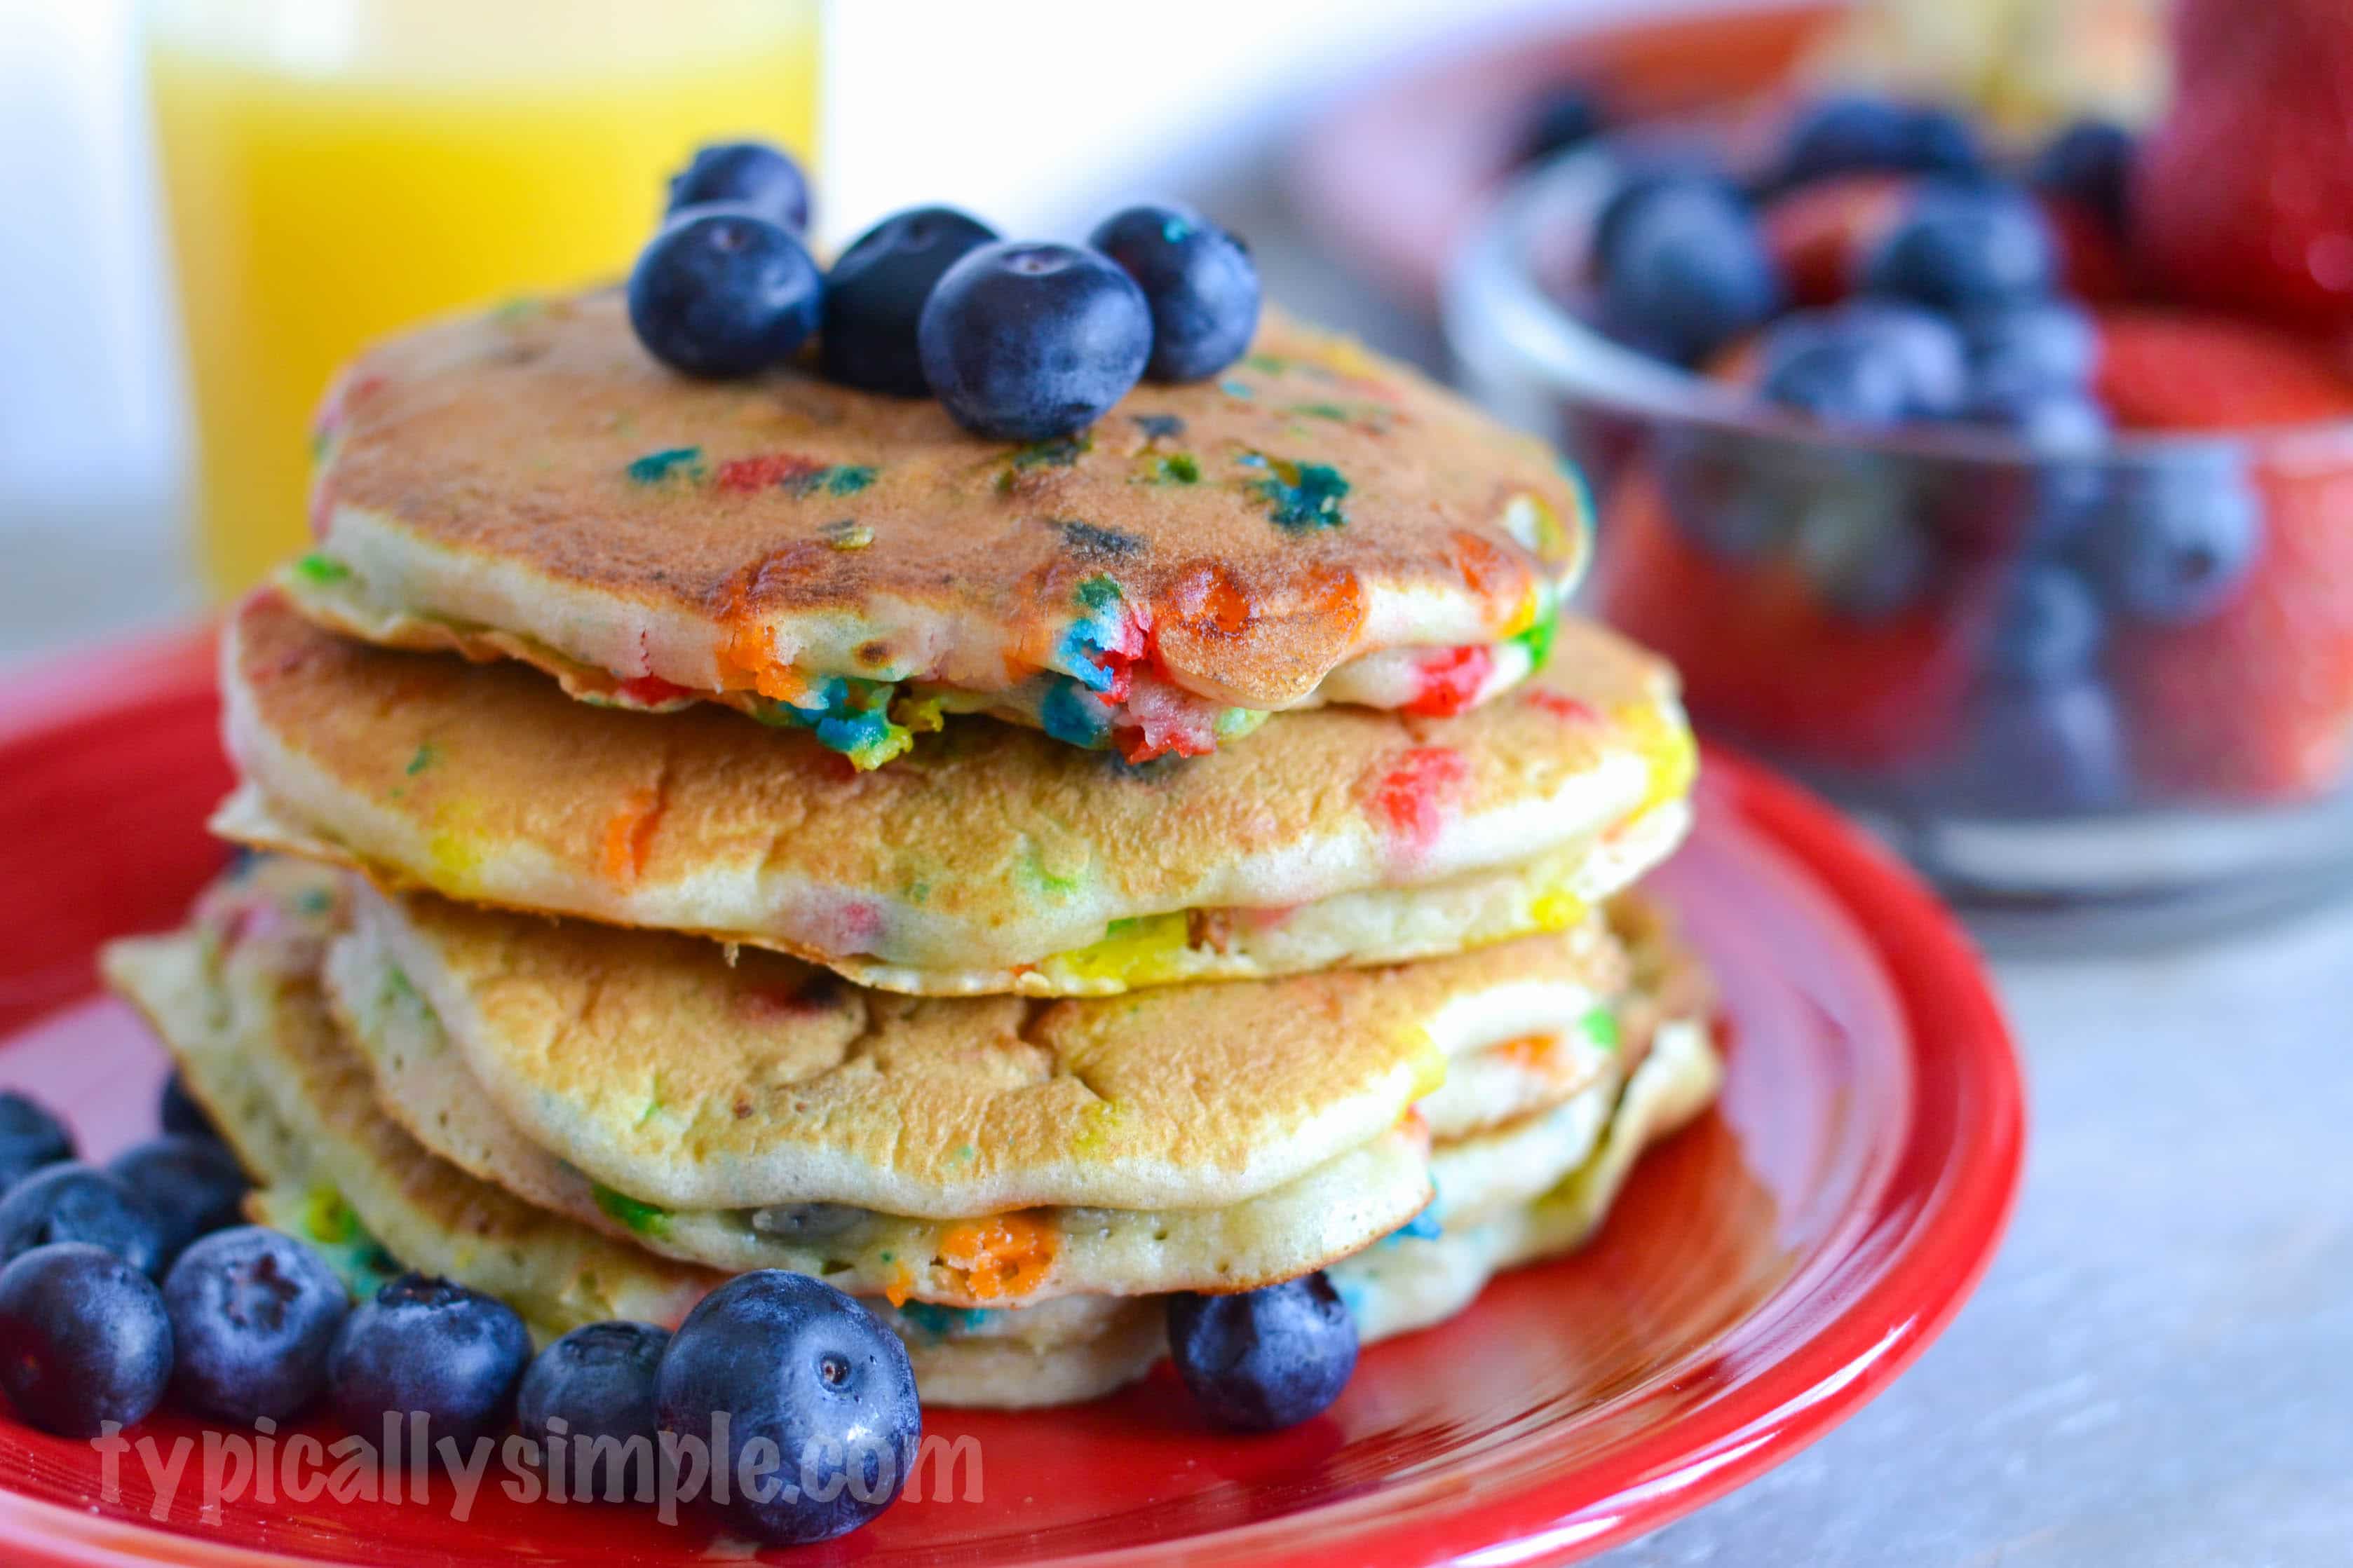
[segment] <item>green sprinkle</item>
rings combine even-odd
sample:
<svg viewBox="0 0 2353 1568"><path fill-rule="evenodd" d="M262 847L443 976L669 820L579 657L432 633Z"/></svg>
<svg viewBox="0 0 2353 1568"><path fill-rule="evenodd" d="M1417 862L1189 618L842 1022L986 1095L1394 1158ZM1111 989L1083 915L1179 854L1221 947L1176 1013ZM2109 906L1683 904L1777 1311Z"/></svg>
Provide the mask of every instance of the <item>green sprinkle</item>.
<svg viewBox="0 0 2353 1568"><path fill-rule="evenodd" d="M1058 437L1028 444L1016 450L1011 458L1012 466L1018 470L1027 470L1043 467L1061 468L1073 466L1079 458L1092 449L1092 433L1083 433L1077 436Z"/></svg>
<svg viewBox="0 0 2353 1568"><path fill-rule="evenodd" d="M1620 1048L1620 1032L1617 1017L1606 1008L1597 1007L1585 1014L1577 1022L1577 1028L1588 1042L1600 1051L1612 1054Z"/></svg>
<svg viewBox="0 0 2353 1568"><path fill-rule="evenodd" d="M666 448L644 455L631 461L627 468L628 478L634 483L649 486L666 481L675 476L694 479L700 477L702 454L701 447L690 446Z"/></svg>
<svg viewBox="0 0 2353 1568"><path fill-rule="evenodd" d="M834 496L848 496L861 491L872 483L877 474L877 468L870 465L835 465L823 471L826 492Z"/></svg>
<svg viewBox="0 0 2353 1568"><path fill-rule="evenodd" d="M1286 411L1294 416L1316 418L1337 422L1346 422L1351 416L1349 412L1340 405L1328 402L1322 402L1293 405Z"/></svg>
<svg viewBox="0 0 2353 1568"><path fill-rule="evenodd" d="M1145 482L1158 484L1175 484L1190 485L1199 482L1200 471L1197 459L1189 453L1177 453L1167 455L1148 457Z"/></svg>
<svg viewBox="0 0 2353 1568"><path fill-rule="evenodd" d="M405 768L406 776L413 777L422 773L438 760L437 749L429 742L419 744Z"/></svg>
<svg viewBox="0 0 2353 1568"><path fill-rule="evenodd" d="M543 302L535 297L525 296L510 299L500 303L491 312L491 320L501 325L512 325L530 318L539 312Z"/></svg>
<svg viewBox="0 0 2353 1568"><path fill-rule="evenodd" d="M1247 400L1254 397L1254 392L1248 384L1238 380L1229 378L1219 382L1219 390L1231 397Z"/></svg>
<svg viewBox="0 0 2353 1568"><path fill-rule="evenodd" d="M294 572L305 581L316 585L325 586L343 581L352 575L351 569L346 565L322 553L313 552L299 558L294 564Z"/></svg>
<svg viewBox="0 0 2353 1568"><path fill-rule="evenodd" d="M976 1149L968 1143L961 1146L955 1151L955 1156L958 1161L968 1162L976 1157Z"/></svg>
<svg viewBox="0 0 2353 1568"><path fill-rule="evenodd" d="M349 1242L361 1234L361 1227L356 1215L338 1191L331 1187L322 1186L311 1190L305 1199L301 1222L303 1228L311 1238L323 1245L333 1246Z"/></svg>
<svg viewBox="0 0 2353 1568"><path fill-rule="evenodd" d="M1090 610L1101 610L1120 603L1123 596L1119 583L1107 575L1099 574L1083 580L1077 585L1076 595L1079 602Z"/></svg>
<svg viewBox="0 0 2353 1568"><path fill-rule="evenodd" d="M653 1075L649 1099L635 1125L642 1127L664 1108L664 1102L661 1097L659 1076L658 1072Z"/></svg>
<svg viewBox="0 0 2353 1568"><path fill-rule="evenodd" d="M670 1217L668 1211L628 1196L600 1184L591 1184L594 1199L602 1211L635 1234L659 1236L666 1231Z"/></svg>
<svg viewBox="0 0 2353 1568"><path fill-rule="evenodd" d="M1528 626L1509 639L1523 646L1529 651L1531 672L1543 668L1548 661L1559 626L1558 605L1556 601L1547 605Z"/></svg>
<svg viewBox="0 0 2353 1568"><path fill-rule="evenodd" d="M818 531L820 537L834 550L847 552L865 549L872 543L874 538L871 529L853 519L842 519L823 526Z"/></svg>
<svg viewBox="0 0 2353 1568"><path fill-rule="evenodd" d="M326 914L332 910L334 902L333 894L323 889L314 888L304 890L296 900L296 908L300 913L314 916Z"/></svg>
<svg viewBox="0 0 2353 1568"><path fill-rule="evenodd" d="M1347 521L1340 501L1349 493L1349 482L1335 468L1327 464L1270 459L1271 477L1252 482L1252 488L1269 504L1270 515L1276 525L1293 532L1341 526Z"/></svg>
<svg viewBox="0 0 2353 1568"><path fill-rule="evenodd" d="M1264 353L1257 353L1246 356L1241 363L1249 368L1266 374L1276 375L1283 374L1288 368L1288 362L1280 356Z"/></svg>

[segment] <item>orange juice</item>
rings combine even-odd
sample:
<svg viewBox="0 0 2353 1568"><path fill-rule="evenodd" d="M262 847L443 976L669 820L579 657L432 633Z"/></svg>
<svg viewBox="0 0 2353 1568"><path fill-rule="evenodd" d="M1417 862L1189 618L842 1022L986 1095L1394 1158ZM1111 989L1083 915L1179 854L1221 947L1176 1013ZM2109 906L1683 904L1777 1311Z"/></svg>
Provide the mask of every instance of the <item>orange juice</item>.
<svg viewBox="0 0 2353 1568"><path fill-rule="evenodd" d="M659 217L668 176L701 142L755 135L779 141L806 159L814 150L818 58L817 0L176 0L151 5L147 59L195 408L201 559L216 593L248 585L304 540L310 416L332 371L366 341L427 313L622 275Z"/></svg>

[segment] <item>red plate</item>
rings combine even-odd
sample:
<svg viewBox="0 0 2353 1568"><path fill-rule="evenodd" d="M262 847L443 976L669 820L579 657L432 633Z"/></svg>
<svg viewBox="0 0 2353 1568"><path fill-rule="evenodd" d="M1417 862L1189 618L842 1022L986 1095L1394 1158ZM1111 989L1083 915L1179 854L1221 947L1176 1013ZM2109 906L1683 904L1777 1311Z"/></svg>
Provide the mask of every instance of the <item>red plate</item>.
<svg viewBox="0 0 2353 1568"><path fill-rule="evenodd" d="M1885 1385L1949 1320L1990 1258L2019 1174L2022 1100L2013 1049L1978 963L1947 916L1907 876L1812 801L1731 754L1709 752L1696 838L1656 880L1722 978L1730 1070L1720 1109L1646 1161L1598 1241L1578 1258L1511 1276L1455 1322L1367 1351L1349 1391L1326 1416L1271 1438L1222 1437L1195 1421L1167 1373L1090 1408L1033 1415L934 1415L931 1432L978 1440L980 1498L968 1501L969 1465L849 1540L777 1558L881 1564L1124 1562L1398 1563L1563 1562L1655 1527L1784 1460ZM99 1156L150 1131L162 1058L122 1007L92 994L90 951L107 934L168 925L222 857L199 823L225 785L204 643L182 637L17 679L0 729L0 1078L60 1107ZM240 1500L202 1517L193 1458L174 1504L151 1521L155 1492L132 1458L111 1501L93 1450L0 1420L0 1562L44 1564L361 1563L373 1567L708 1562L712 1544L691 1527L662 1528L649 1509L517 1504L490 1489L462 1525L435 1505ZM196 1428L167 1415L143 1428L165 1444Z"/></svg>

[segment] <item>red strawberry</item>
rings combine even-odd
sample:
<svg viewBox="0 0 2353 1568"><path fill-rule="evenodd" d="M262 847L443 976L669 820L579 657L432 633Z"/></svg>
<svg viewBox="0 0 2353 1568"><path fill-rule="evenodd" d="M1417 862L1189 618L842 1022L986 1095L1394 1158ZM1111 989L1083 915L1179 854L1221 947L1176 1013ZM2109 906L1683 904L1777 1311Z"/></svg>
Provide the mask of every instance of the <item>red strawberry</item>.
<svg viewBox="0 0 2353 1568"><path fill-rule="evenodd" d="M1957 729L1971 671L1959 616L1951 605L1926 605L1888 621L1866 625L1838 616L1788 560L1751 564L1727 563L1693 542L1670 515L1657 479L1647 468L1630 470L1610 498L1604 526L1609 543L1597 577L1597 604L1604 617L1678 665L1695 713L1754 742L1816 764L1872 771L1927 763L1947 750Z"/></svg>
<svg viewBox="0 0 2353 1568"><path fill-rule="evenodd" d="M2179 79L2173 107L2147 138L2135 169L2131 205L2137 247L2173 296L2295 321L2353 321L2353 8L2340 0L2182 0L2175 21Z"/></svg>
<svg viewBox="0 0 2353 1568"><path fill-rule="evenodd" d="M2215 616L2180 628L2120 628L2114 663L2139 770L2149 784L2197 799L2281 801L2307 797L2339 784L2353 763L2353 469L2283 466L2259 468L2253 477L2267 512L2263 548L2239 593Z"/></svg>
<svg viewBox="0 0 2353 1568"><path fill-rule="evenodd" d="M2353 371L2340 349L2258 324L2228 317L2147 309L2105 312L2101 318L2101 357L2095 392L2123 426L2145 430L2221 430L2292 425L2353 417Z"/></svg>
<svg viewBox="0 0 2353 1568"><path fill-rule="evenodd" d="M1835 302L1849 291L1858 258L1891 228L1902 212L1915 183L1905 176L1862 173L1808 183L1774 200L1760 215L1766 244L1782 271L1793 299L1801 305L1818 306Z"/></svg>

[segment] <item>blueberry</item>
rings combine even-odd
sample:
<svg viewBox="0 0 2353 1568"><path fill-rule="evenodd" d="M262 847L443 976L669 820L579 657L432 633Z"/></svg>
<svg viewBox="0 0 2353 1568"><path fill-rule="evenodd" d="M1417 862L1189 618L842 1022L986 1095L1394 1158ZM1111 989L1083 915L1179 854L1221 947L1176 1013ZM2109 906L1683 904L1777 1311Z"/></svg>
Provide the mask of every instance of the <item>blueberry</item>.
<svg viewBox="0 0 2353 1568"><path fill-rule="evenodd" d="M2058 253L2044 216L2032 202L2006 188L1947 184L1925 188L1889 233L1864 258L1861 280L1865 290L1956 313L2049 294L2058 276Z"/></svg>
<svg viewBox="0 0 2353 1568"><path fill-rule="evenodd" d="M1547 89L1528 110L1518 158L1523 163L1546 160L1588 142L1609 127L1610 117L1606 100L1599 89L1588 83L1564 82Z"/></svg>
<svg viewBox="0 0 2353 1568"><path fill-rule="evenodd" d="M4 1192L42 1166L72 1160L75 1153L71 1133L55 1114L26 1096L10 1091L0 1093L0 1192Z"/></svg>
<svg viewBox="0 0 2353 1568"><path fill-rule="evenodd" d="M728 1468L732 1500L722 1508L728 1523L765 1542L787 1543L826 1541L865 1524L896 1500L922 1427L916 1386L904 1346L871 1311L833 1288L807 1276L769 1268L737 1276L707 1296L682 1322L658 1370L656 1403L661 1430L713 1446L712 1464ZM729 1417L723 1447L713 1442L717 1415ZM756 1474L763 1459L775 1465L773 1475ZM756 1440L763 1451L747 1458L745 1449Z"/></svg>
<svg viewBox="0 0 2353 1568"><path fill-rule="evenodd" d="M670 178L667 211L673 215L687 207L716 203L740 205L797 234L807 229L809 216L809 185L798 163L780 149L765 142L749 141L706 145L697 150L687 168Z"/></svg>
<svg viewBox="0 0 2353 1568"><path fill-rule="evenodd" d="M1831 314L1838 330L1853 335L1897 362L1905 373L1908 413L1918 418L1939 418L1950 415L1962 404L1969 381L1961 339L1947 318L1926 309L1895 301L1867 300L1850 300Z"/></svg>
<svg viewBox="0 0 2353 1568"><path fill-rule="evenodd" d="M1245 1431L1271 1431L1304 1422L1327 1407L1345 1388L1357 1360L1358 1343L1355 1319L1324 1274L1318 1273L1277 1285L1229 1295L1174 1294L1167 1303L1167 1329L1172 1359L1197 1404L1213 1423Z"/></svg>
<svg viewBox="0 0 2353 1568"><path fill-rule="evenodd" d="M1972 311L1960 321L1973 384L1981 393L2008 396L2028 392L2058 391L2081 392L2089 385L2098 357L2098 331L2088 313L2073 304L2053 299L2034 299Z"/></svg>
<svg viewBox="0 0 2353 1568"><path fill-rule="evenodd" d="M0 1202L0 1261L12 1259L33 1248L59 1242L83 1242L104 1247L146 1274L157 1274L164 1259L164 1226L144 1201L117 1175L77 1161L47 1166L14 1186Z"/></svg>
<svg viewBox="0 0 2353 1568"><path fill-rule="evenodd" d="M496 1300L444 1279L410 1273L396 1278L347 1314L333 1340L327 1363L328 1391L334 1411L348 1430L374 1438L388 1413L422 1413L428 1418L427 1443L452 1437L461 1451L504 1423L532 1352L530 1335L514 1310Z"/></svg>
<svg viewBox="0 0 2353 1568"><path fill-rule="evenodd" d="M2073 201L2095 214L2119 234L2126 226L2127 193L2137 145L2131 132L2114 123L2086 119L2069 125L2038 152L2028 171L2029 184L2044 195Z"/></svg>
<svg viewBox="0 0 2353 1568"><path fill-rule="evenodd" d="M1993 674L2017 683L2049 684L2071 680L2089 669L2097 654L2103 636L2103 616L2095 595L2081 574L2061 562L2037 562L2023 566L2013 583L1993 633L1986 661Z"/></svg>
<svg viewBox="0 0 2353 1568"><path fill-rule="evenodd" d="M204 1137L220 1141L221 1135L206 1110L188 1091L183 1073L175 1071L166 1079L160 1096L159 1117L162 1131L166 1134Z"/></svg>
<svg viewBox="0 0 2353 1568"><path fill-rule="evenodd" d="M920 397L928 395L917 347L917 325L924 304L943 274L970 250L998 238L994 229L966 214L946 206L924 206L896 213L864 232L839 256L827 278L819 348L824 374L842 384L901 396Z"/></svg>
<svg viewBox="0 0 2353 1568"><path fill-rule="evenodd" d="M75 1242L34 1247L0 1268L0 1384L24 1419L40 1430L76 1438L98 1436L104 1423L136 1424L159 1404L173 1373L173 1334L160 1293L149 1277L103 1247Z"/></svg>
<svg viewBox="0 0 2353 1568"><path fill-rule="evenodd" d="M1845 330L1810 315L1788 317L1768 329L1760 345L1759 391L1764 398L1829 422L1860 427L1889 426L1912 416L1913 380L1905 362L1863 333Z"/></svg>
<svg viewBox="0 0 2353 1568"><path fill-rule="evenodd" d="M1694 363L1774 315L1784 297L1783 284L1751 211L1718 180L1671 176L1635 182L1613 199L1599 219L1597 257L1604 324L1614 333L1682 363Z"/></svg>
<svg viewBox="0 0 2353 1568"><path fill-rule="evenodd" d="M640 254L627 285L628 307L633 328L647 349L664 363L689 374L713 378L744 374L784 362L818 329L823 281L815 263L796 235L745 207L702 206L683 213L663 228Z"/></svg>
<svg viewBox="0 0 2353 1568"><path fill-rule="evenodd" d="M2013 431L2040 450L2053 452L2083 452L2100 447L2112 429L2104 409L2082 390L2027 387L1978 389L1958 415L1967 423Z"/></svg>
<svg viewBox="0 0 2353 1568"><path fill-rule="evenodd" d="M165 1264L197 1237L239 1223L243 1202L251 1185L237 1160L224 1145L206 1139L181 1135L156 1139L132 1148L111 1162L107 1169L141 1198L160 1226Z"/></svg>
<svg viewBox="0 0 2353 1568"><path fill-rule="evenodd" d="M1153 346L1145 374L1155 382L1178 383L1205 379L1226 367L1246 352L1259 320L1261 285L1247 246L1187 206L1151 204L1123 209L1099 223L1088 241L1133 278L1143 292L1153 321Z"/></svg>
<svg viewBox="0 0 2353 1568"><path fill-rule="evenodd" d="M1153 318L1144 294L1132 279L1108 258L1092 250L1046 243L999 242L972 249L944 275L921 314L917 342L926 382L952 416L969 430L995 439L1031 441L1074 434L1090 425L1133 388L1144 372L1152 350Z"/></svg>
<svg viewBox="0 0 2353 1568"><path fill-rule="evenodd" d="M2000 814L2094 810L2121 803L2127 790L2125 740L2116 704L2105 687L2086 678L2053 685L2034 685L1999 680L1987 683L1973 698L1971 753L1959 777L1964 795L1978 808Z"/></svg>
<svg viewBox="0 0 2353 1568"><path fill-rule="evenodd" d="M337 1275L317 1253L289 1236L256 1226L214 1231L193 1243L166 1274L162 1289L176 1352L175 1394L198 1412L245 1424L261 1418L283 1421L309 1405L325 1387L330 1350L351 1303Z"/></svg>
<svg viewBox="0 0 2353 1568"><path fill-rule="evenodd" d="M1981 156L1968 121L1946 109L1912 105L1860 94L1838 94L1820 99L1801 110L1786 132L1776 184L1785 187L1835 174L1865 171L1971 174L1980 167Z"/></svg>
<svg viewBox="0 0 2353 1568"><path fill-rule="evenodd" d="M2108 603L2122 614L2161 624L2184 624L2200 619L2221 606L2246 574L2260 546L2261 502L2234 459L2225 456L2181 459L2113 474L2083 538L2088 569Z"/></svg>
<svg viewBox="0 0 2353 1568"><path fill-rule="evenodd" d="M573 1330L541 1351L524 1375L517 1398L517 1425L522 1435L543 1446L553 1441L574 1446L567 1452L581 1455L580 1440L607 1439L623 1447L624 1458L595 1477L582 1461L569 1466L575 1495L585 1492L616 1500L627 1495L649 1500L655 1478L653 1462L658 1424L655 1399L657 1371L672 1336L667 1329L642 1323L607 1321ZM645 1440L632 1452L628 1446L637 1437ZM561 1422L562 1432L551 1430L551 1422Z"/></svg>

